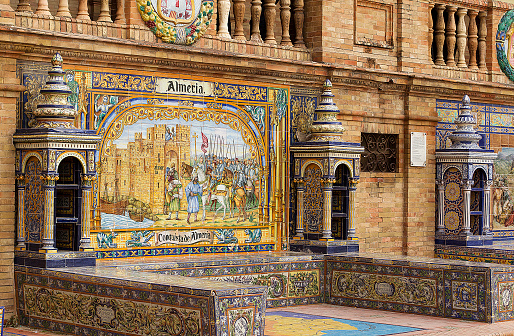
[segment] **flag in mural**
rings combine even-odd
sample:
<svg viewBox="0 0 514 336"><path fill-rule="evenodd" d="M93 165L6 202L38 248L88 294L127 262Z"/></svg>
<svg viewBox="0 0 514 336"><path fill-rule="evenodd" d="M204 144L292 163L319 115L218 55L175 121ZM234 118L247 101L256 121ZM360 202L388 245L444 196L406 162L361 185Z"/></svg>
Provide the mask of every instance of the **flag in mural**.
<svg viewBox="0 0 514 336"><path fill-rule="evenodd" d="M201 133L202 137L202 141L201 150L205 153L207 152L208 144L208 139L202 131Z"/></svg>

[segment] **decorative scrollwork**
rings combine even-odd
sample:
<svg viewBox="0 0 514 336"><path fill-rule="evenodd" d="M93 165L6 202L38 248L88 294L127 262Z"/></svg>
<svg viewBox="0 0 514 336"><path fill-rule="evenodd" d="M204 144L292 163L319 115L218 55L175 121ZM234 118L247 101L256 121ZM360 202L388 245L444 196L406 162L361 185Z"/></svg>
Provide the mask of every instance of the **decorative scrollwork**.
<svg viewBox="0 0 514 336"><path fill-rule="evenodd" d="M365 172L396 172L397 160L397 135L387 134L363 133L361 141L365 151L361 158L361 170Z"/></svg>

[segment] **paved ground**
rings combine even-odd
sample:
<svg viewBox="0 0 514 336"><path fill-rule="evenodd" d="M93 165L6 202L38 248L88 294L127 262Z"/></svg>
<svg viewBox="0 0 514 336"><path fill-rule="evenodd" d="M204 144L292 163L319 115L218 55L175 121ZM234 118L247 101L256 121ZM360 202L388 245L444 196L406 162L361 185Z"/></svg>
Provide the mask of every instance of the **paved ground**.
<svg viewBox="0 0 514 336"><path fill-rule="evenodd" d="M491 324L425 316L346 307L335 306L324 304L285 308L267 309L265 336L374 336L391 335L412 336L425 335L448 336L514 336L514 321ZM5 328L3 336L53 336L57 334L20 327L18 328Z"/></svg>

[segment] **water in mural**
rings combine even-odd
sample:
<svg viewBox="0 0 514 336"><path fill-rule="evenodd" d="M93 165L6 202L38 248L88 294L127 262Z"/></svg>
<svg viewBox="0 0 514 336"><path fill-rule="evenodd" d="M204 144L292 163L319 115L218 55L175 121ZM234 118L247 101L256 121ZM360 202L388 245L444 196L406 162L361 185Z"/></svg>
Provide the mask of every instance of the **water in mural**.
<svg viewBox="0 0 514 336"><path fill-rule="evenodd" d="M105 147L100 163L99 202L102 229L116 229L161 227L201 227L207 224L212 225L222 222L224 226L237 226L250 225L258 220L258 197L260 189L258 162L252 154L252 150L243 139L240 132L233 129L229 126L208 121L187 121L174 119L150 123L147 119L125 127L122 134L109 145Z"/></svg>

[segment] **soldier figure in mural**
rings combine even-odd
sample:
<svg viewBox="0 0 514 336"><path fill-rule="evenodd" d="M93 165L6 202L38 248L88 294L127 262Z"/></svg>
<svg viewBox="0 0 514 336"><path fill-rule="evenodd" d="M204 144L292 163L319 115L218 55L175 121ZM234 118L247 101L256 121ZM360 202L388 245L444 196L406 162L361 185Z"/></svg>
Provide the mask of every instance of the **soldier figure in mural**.
<svg viewBox="0 0 514 336"><path fill-rule="evenodd" d="M175 164L172 162L171 167L167 168L166 176L166 180L165 203L165 214L169 212L168 220L171 219L172 213L176 211L176 220L179 220L180 201L182 192L182 186L179 180L178 173L175 168Z"/></svg>
<svg viewBox="0 0 514 336"><path fill-rule="evenodd" d="M102 121L107 114L109 110L115 104L110 104L109 101L109 96L105 95L101 96L98 96L97 100L95 102L95 114L94 112L95 117L94 121L95 129L98 129Z"/></svg>
<svg viewBox="0 0 514 336"><path fill-rule="evenodd" d="M188 205L187 210L188 214L187 219L187 223L190 224L190 217L193 212L195 216L194 221L197 222L197 215L199 211L199 196L201 196L203 192L202 186L198 184L198 177L199 176L195 175L190 183L186 187L185 191L187 199Z"/></svg>

